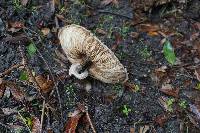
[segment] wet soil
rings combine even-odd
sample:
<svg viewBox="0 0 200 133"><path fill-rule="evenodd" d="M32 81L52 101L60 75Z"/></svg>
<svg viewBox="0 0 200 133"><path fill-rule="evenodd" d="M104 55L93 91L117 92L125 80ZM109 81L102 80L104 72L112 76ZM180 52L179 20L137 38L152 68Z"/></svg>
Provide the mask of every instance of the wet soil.
<svg viewBox="0 0 200 133"><path fill-rule="evenodd" d="M49 127L54 133L61 133L68 118L68 113L73 111L76 107L77 103L84 103L88 106L88 110L95 128L98 133L129 133L132 127L138 133L141 126L146 125L150 127L149 133L179 133L181 122L185 125L184 131L188 130L192 133L198 133L200 130L191 123L186 116L181 113L172 117L161 126L153 120L159 115L167 113L159 103L158 99L162 96L167 96L158 89L165 83L170 83L176 88L180 88L180 99L187 99L184 95L185 91L194 89L198 81L193 73L189 69L182 67L186 64L189 66L198 66L200 57L199 53L193 50L194 45L200 45L199 40L195 41L189 41L193 33L199 32L200 28L194 27L194 23L200 22L200 2L197 0L192 1L182 13L177 15L173 13L161 16L159 14L160 10L151 14L144 12L150 18L144 23L153 23L162 27L173 31L182 35L172 36L169 37L175 49L176 56L182 63L175 66L169 65L164 56L162 50L163 46L160 42L164 38L161 34L153 36L144 31L140 30L139 24L133 25L135 14L130 2L126 0L119 1L118 5L109 4L105 6L101 5L99 0L75 0L63 2L54 9L50 1L29 1L26 7L17 5L10 0L0 0L0 74L11 66L20 62L21 58L18 46L22 45L25 49L28 60L28 64L36 74L49 74L49 69L45 63L43 57L50 68L52 73L57 78L60 72L68 73L68 69L71 64L67 61L62 65L56 59L56 50L62 51L57 39L57 30L54 29L58 26L61 27L65 25L73 23L82 25L91 31L111 49L116 43L116 38L115 34L119 33L122 38L116 49L113 50L124 66L126 67L129 74L129 81L138 85L140 90L134 92L121 85L106 84L88 77L88 79L92 84L92 89L89 93L84 90L84 85L78 80L74 78L67 78L62 80L62 82L58 80L58 87L60 94L62 105L63 115L61 119L57 92L55 91L52 97L48 99L48 103L54 110L45 116L43 127L45 133ZM35 100L28 102L19 102L12 98L8 98L4 96L0 101L0 108L16 108L19 110L25 107L27 109L22 115L29 117L33 115L40 118L42 105L42 100L39 96ZM5 41L5 37L14 37L21 34L26 34L36 46L39 52L31 57L27 54L27 43L11 41ZM10 125L15 124L23 126L23 123L18 121L15 115L6 115L0 112L0 133L13 132L4 125ZM156 82L154 78L155 70L163 66L167 66L168 77ZM24 23L25 27L15 32L8 31L10 21L20 21ZM21 85L22 83L18 81L21 69L17 69L8 76L4 77L5 80L16 81ZM34 87L22 85L28 96L38 92ZM45 27L49 28L52 31L45 36L41 34L41 29ZM124 114L122 110L125 105L132 110L128 114ZM57 25L55 19L56 14L62 15L64 18L57 17L58 23ZM101 34L98 29L105 31L105 34ZM131 33L137 33L137 37L133 37ZM20 132L28 132L26 128ZM186 86L186 82L191 82Z"/></svg>

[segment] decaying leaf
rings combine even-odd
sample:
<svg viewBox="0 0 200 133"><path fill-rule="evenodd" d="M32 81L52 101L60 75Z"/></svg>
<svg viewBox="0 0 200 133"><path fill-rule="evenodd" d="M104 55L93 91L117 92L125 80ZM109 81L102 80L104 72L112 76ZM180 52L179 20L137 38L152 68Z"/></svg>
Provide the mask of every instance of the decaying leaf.
<svg viewBox="0 0 200 133"><path fill-rule="evenodd" d="M132 128L130 128L130 133L135 133L135 128L130 127Z"/></svg>
<svg viewBox="0 0 200 133"><path fill-rule="evenodd" d="M5 83L3 83L3 79L1 77L0 79L0 98L4 95L5 87Z"/></svg>
<svg viewBox="0 0 200 133"><path fill-rule="evenodd" d="M200 122L200 102L198 106L198 103L197 105L193 104L189 104L190 110L191 112L195 114L197 119L199 119Z"/></svg>
<svg viewBox="0 0 200 133"><path fill-rule="evenodd" d="M199 82L200 82L200 69L196 69L194 73L194 74Z"/></svg>
<svg viewBox="0 0 200 133"><path fill-rule="evenodd" d="M66 124L65 131L65 133L75 133L76 128L78 124L79 120L83 114L82 113L78 111L80 113L77 113L76 109L75 111L71 117L69 119Z"/></svg>
<svg viewBox="0 0 200 133"><path fill-rule="evenodd" d="M191 90L187 91L185 90L184 89L183 94L191 100L197 103L200 103L200 91L196 90Z"/></svg>
<svg viewBox="0 0 200 133"><path fill-rule="evenodd" d="M115 42L112 47L111 49L114 51L115 51L122 41L122 36L118 33L114 33L115 38Z"/></svg>
<svg viewBox="0 0 200 133"><path fill-rule="evenodd" d="M1 108L1 109L5 115L8 115L19 112L17 110L17 108Z"/></svg>
<svg viewBox="0 0 200 133"><path fill-rule="evenodd" d="M28 2L28 0L21 0L21 4L24 6L26 6Z"/></svg>
<svg viewBox="0 0 200 133"><path fill-rule="evenodd" d="M50 33L50 29L48 28L42 28L41 32L42 32L44 36L46 36Z"/></svg>
<svg viewBox="0 0 200 133"><path fill-rule="evenodd" d="M145 132L149 131L150 127L149 129L149 125L147 125L140 127L139 132L140 133L147 133Z"/></svg>
<svg viewBox="0 0 200 133"><path fill-rule="evenodd" d="M173 89L171 84L163 84L161 89L159 90L162 92L170 96L177 97L175 98L179 97L179 89Z"/></svg>
<svg viewBox="0 0 200 133"><path fill-rule="evenodd" d="M40 133L41 131L41 126L40 121L37 117L33 117L32 120L32 133Z"/></svg>
<svg viewBox="0 0 200 133"><path fill-rule="evenodd" d="M7 89L9 89L13 97L18 101L23 101L25 98L25 94L17 85L13 84L7 84Z"/></svg>
<svg viewBox="0 0 200 133"><path fill-rule="evenodd" d="M146 32L151 35L152 34L158 35L157 31L161 30L160 29L159 25L155 24L145 23L147 24L140 24L139 27L139 31L142 32Z"/></svg>
<svg viewBox="0 0 200 133"><path fill-rule="evenodd" d="M107 35L107 32L102 29L98 28L96 28L96 32L102 35Z"/></svg>
<svg viewBox="0 0 200 133"><path fill-rule="evenodd" d="M154 119L154 121L162 127L163 127L165 123L169 120L170 116L167 114L163 114L156 116Z"/></svg>
<svg viewBox="0 0 200 133"><path fill-rule="evenodd" d="M119 4L118 0L103 0L102 2L101 0L101 5L104 5L105 6L111 3L115 5L118 5Z"/></svg>
<svg viewBox="0 0 200 133"><path fill-rule="evenodd" d="M53 86L53 81L49 79L44 78L42 75L39 75L35 77L36 80L40 87L42 92L45 93L47 93L52 90Z"/></svg>

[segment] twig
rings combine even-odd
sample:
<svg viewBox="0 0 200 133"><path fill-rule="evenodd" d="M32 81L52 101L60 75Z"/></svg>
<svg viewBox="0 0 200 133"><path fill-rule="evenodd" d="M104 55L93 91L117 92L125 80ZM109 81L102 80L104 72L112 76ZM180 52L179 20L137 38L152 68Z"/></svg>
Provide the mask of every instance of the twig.
<svg viewBox="0 0 200 133"><path fill-rule="evenodd" d="M45 100L43 100L43 104L41 118L40 123L41 121L40 126L40 133L42 133L42 130L44 118L45 106Z"/></svg>
<svg viewBox="0 0 200 133"><path fill-rule="evenodd" d="M17 112L23 122L26 126L29 132L30 133L31 133L31 131L29 127L26 123L25 119L21 114L19 111Z"/></svg>
<svg viewBox="0 0 200 133"><path fill-rule="evenodd" d="M90 125L92 129L93 133L96 133L96 131L93 125L88 112L88 108L86 106L86 113L85 111L86 115L86 116Z"/></svg>
<svg viewBox="0 0 200 133"><path fill-rule="evenodd" d="M96 10L100 13L105 13L117 16L123 17L129 19L131 19L132 21L133 17L130 17L125 15L112 12L103 10Z"/></svg>
<svg viewBox="0 0 200 133"><path fill-rule="evenodd" d="M0 73L0 77L2 77L6 75L7 75L12 72L12 70L20 67L24 65L21 63L20 64L16 64L11 67L3 72L4 73Z"/></svg>
<svg viewBox="0 0 200 133"><path fill-rule="evenodd" d="M40 51L37 49L37 51L44 62L47 68L48 69L54 83L54 87L56 90L56 94L57 92L58 98L59 106L61 114L61 119L63 119L62 105L61 100L61 99L58 87L55 79L53 74L49 65L42 55ZM51 97L54 91L54 88L50 94Z"/></svg>
<svg viewBox="0 0 200 133"><path fill-rule="evenodd" d="M39 92L41 97L44 99L46 98L42 95L41 90L42 90L39 84L36 80L32 73L27 64L27 60L25 55L21 46L19 44L19 49L23 59L23 64L25 67L26 71L27 71L29 76L33 82L35 86Z"/></svg>

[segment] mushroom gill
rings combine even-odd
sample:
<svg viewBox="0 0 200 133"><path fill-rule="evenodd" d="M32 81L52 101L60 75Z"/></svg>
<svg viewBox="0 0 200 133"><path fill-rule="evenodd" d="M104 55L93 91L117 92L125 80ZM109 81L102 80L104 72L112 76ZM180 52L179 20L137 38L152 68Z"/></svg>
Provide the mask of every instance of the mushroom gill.
<svg viewBox="0 0 200 133"><path fill-rule="evenodd" d="M88 75L103 82L108 83L123 83L127 81L128 79L128 75L127 71L114 54L114 53L87 29L83 27L78 25L72 24L61 28L58 34L59 39L62 47L69 60L72 64L70 68L69 73L71 75L73 74L76 78L82 79L86 78ZM90 67L82 73L79 74L79 72L87 61L91 61L92 63Z"/></svg>

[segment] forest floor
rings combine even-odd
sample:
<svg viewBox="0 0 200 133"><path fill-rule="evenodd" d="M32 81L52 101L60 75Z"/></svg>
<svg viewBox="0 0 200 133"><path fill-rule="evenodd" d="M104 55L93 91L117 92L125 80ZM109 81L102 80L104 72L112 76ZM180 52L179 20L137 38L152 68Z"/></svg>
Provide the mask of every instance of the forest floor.
<svg viewBox="0 0 200 133"><path fill-rule="evenodd" d="M101 2L98 0L73 0L65 2L57 0L50 1L44 0L0 0L0 133L13 132L19 133L30 132L40 132L42 126L42 132L55 133L74 131L81 133L88 132L94 132L91 127L93 126L97 133L190 133L200 133L200 0L194 0L188 3L184 9L179 9L171 3L162 5L158 7L152 7L152 12L146 11L138 15L128 0L105 0ZM91 78L87 78L92 84L92 88L90 92L86 92L84 83L73 77L69 77L68 72L70 64L62 53L61 47L57 35L58 29L63 26L74 23L78 24L88 29L107 45L115 54L126 68L129 74L129 87L125 87L120 84L106 84Z"/></svg>

